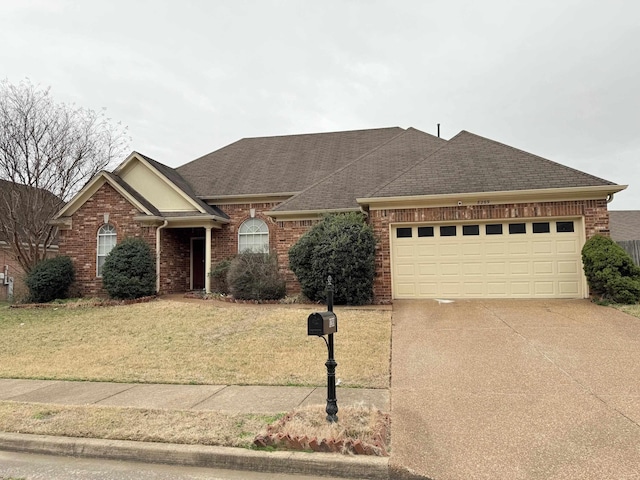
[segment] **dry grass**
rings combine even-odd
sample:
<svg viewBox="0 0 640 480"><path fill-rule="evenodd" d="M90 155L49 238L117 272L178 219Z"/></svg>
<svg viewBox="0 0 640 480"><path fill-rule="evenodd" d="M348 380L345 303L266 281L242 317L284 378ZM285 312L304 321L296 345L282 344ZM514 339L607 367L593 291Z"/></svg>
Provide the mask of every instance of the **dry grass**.
<svg viewBox="0 0 640 480"><path fill-rule="evenodd" d="M640 305L619 305L617 304L612 306L615 307L615 308L635 317L640 318Z"/></svg>
<svg viewBox="0 0 640 480"><path fill-rule="evenodd" d="M172 443L228 446L250 448L256 434L268 424L278 419L274 416L264 416L245 414L224 414L216 412L175 411L91 406L64 406L8 402L0 402L0 431L47 435Z"/></svg>
<svg viewBox="0 0 640 480"><path fill-rule="evenodd" d="M306 335L306 320L310 312L324 308L320 306L237 305L208 301L189 303L163 300L149 303L126 306L93 308L15 309L0 306L0 377L106 381L119 382L273 385L323 385L326 379L326 346L321 339ZM346 387L389 388L391 312L387 310L364 310L336 308L339 331L335 337L337 375Z"/></svg>
<svg viewBox="0 0 640 480"><path fill-rule="evenodd" d="M293 442L295 449L307 448L310 440L315 439L319 442L323 441L330 445L340 445L339 449L331 451L339 451L343 453L356 453L348 446L350 442L357 440L365 445L376 446L376 455L386 455L390 444L390 417L376 408L362 405L350 406L340 409L338 423L327 423L326 418L325 405L314 405L295 410L267 427L260 434L262 438L269 437L276 440L285 438L284 447L288 447L286 437L297 440Z"/></svg>

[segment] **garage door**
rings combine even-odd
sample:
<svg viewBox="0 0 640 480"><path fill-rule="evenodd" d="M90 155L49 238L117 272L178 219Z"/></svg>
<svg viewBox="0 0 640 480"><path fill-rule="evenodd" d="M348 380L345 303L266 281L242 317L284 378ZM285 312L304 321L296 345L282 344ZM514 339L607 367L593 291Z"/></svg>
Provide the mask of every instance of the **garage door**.
<svg viewBox="0 0 640 480"><path fill-rule="evenodd" d="M393 298L583 298L585 287L581 258L583 228L581 219L561 219L548 221L514 221L498 223L395 225L391 228L393 283Z"/></svg>

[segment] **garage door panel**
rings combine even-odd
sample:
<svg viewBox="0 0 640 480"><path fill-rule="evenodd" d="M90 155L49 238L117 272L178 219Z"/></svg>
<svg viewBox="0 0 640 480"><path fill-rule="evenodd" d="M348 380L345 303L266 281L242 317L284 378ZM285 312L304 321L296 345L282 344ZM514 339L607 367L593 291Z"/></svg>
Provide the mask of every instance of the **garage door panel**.
<svg viewBox="0 0 640 480"><path fill-rule="evenodd" d="M505 242L501 241L502 242L489 242L485 244L485 252L486 256L505 256L508 254L507 245Z"/></svg>
<svg viewBox="0 0 640 480"><path fill-rule="evenodd" d="M578 295L580 290L580 286L578 282L572 281L558 281L559 291L560 295Z"/></svg>
<svg viewBox="0 0 640 480"><path fill-rule="evenodd" d="M537 298L559 297L570 298L582 297L585 286L580 253L582 242L582 222L571 219L576 225L575 232L556 232L554 222L548 232L538 230L533 234L533 221L521 221L526 224L525 233L509 233L508 222L487 222L503 224L502 234L486 235L485 223L480 223L479 235L463 235L463 224L456 225L457 236L440 237L439 224L418 225L432 228L436 236L396 238L396 231L392 228L392 257L394 298L483 298Z"/></svg>
<svg viewBox="0 0 640 480"><path fill-rule="evenodd" d="M438 255L438 250L437 245L433 244L420 244L416 246L416 253L418 257L425 258L436 258Z"/></svg>
<svg viewBox="0 0 640 480"><path fill-rule="evenodd" d="M444 281L440 283L442 292L444 296L458 297L462 296L462 291L460 282L450 282Z"/></svg>
<svg viewBox="0 0 640 480"><path fill-rule="evenodd" d="M555 292L554 285L554 281L539 281L534 283L534 296L543 296L547 297L549 296L553 296Z"/></svg>
<svg viewBox="0 0 640 480"><path fill-rule="evenodd" d="M451 243L445 244L440 245L438 252L439 256L444 257L456 257L460 256L460 247L458 243Z"/></svg>
<svg viewBox="0 0 640 480"><path fill-rule="evenodd" d="M509 283L511 296L530 297L532 294L531 285L529 281L521 281L523 282L515 281L510 281Z"/></svg>
<svg viewBox="0 0 640 480"><path fill-rule="evenodd" d="M531 273L530 266L529 262L517 262L513 261L509 263L509 273L513 276L529 276Z"/></svg>
<svg viewBox="0 0 640 480"><path fill-rule="evenodd" d="M528 256L530 251L529 242L523 241L516 241L508 243L508 247L509 255L512 256Z"/></svg>
<svg viewBox="0 0 640 480"><path fill-rule="evenodd" d="M452 276L459 277L461 268L459 263L440 263L440 267L439 271L440 275L445 276Z"/></svg>
<svg viewBox="0 0 640 480"><path fill-rule="evenodd" d="M414 255L414 246L412 245L404 245L400 244L402 245L396 245L396 258L401 259L407 258L409 259L413 259Z"/></svg>
<svg viewBox="0 0 640 480"><path fill-rule="evenodd" d="M499 262L488 262L485 264L486 270L486 274L489 276L493 276L497 275L500 276L504 276L507 272L507 265L506 261L501 261Z"/></svg>
<svg viewBox="0 0 640 480"><path fill-rule="evenodd" d="M418 266L418 273L421 278L428 277L433 277L437 276L438 272L438 263L419 263Z"/></svg>
<svg viewBox="0 0 640 480"><path fill-rule="evenodd" d="M483 276L485 272L485 265L480 262L474 262L470 263L464 262L462 266L463 273L465 277L476 276Z"/></svg>
<svg viewBox="0 0 640 480"><path fill-rule="evenodd" d="M400 278L405 277L409 277L413 278L415 274L415 264L411 263L412 264L402 264L398 265L397 270L397 274Z"/></svg>
<svg viewBox="0 0 640 480"><path fill-rule="evenodd" d="M508 296L508 284L506 280L501 281L497 281L493 282L494 281L487 282L487 292L488 296L499 297L504 297Z"/></svg>
<svg viewBox="0 0 640 480"><path fill-rule="evenodd" d="M479 243L471 243L467 244L463 243L462 246L462 252L464 257L466 258L470 257L474 257L478 258L483 256L483 251L482 244L478 242Z"/></svg>
<svg viewBox="0 0 640 480"><path fill-rule="evenodd" d="M554 242L550 241L532 241L532 250L534 255L543 255L545 254L550 255L554 254Z"/></svg>
<svg viewBox="0 0 640 480"><path fill-rule="evenodd" d="M580 253L580 248L577 240L563 240L565 239L556 241L556 248L558 254L567 254L574 255Z"/></svg>
<svg viewBox="0 0 640 480"><path fill-rule="evenodd" d="M546 275L552 275L553 271L554 261L534 261L533 266L533 271L535 276Z"/></svg>

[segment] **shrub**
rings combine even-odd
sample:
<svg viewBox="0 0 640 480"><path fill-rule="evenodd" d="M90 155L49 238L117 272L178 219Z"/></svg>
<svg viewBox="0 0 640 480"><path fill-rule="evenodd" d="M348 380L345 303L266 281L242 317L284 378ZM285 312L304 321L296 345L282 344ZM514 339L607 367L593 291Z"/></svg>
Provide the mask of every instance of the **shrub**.
<svg viewBox="0 0 640 480"><path fill-rule="evenodd" d="M113 299L133 299L154 294L156 277L154 257L148 244L140 238L126 238L116 245L106 257L102 272L103 286Z"/></svg>
<svg viewBox="0 0 640 480"><path fill-rule="evenodd" d="M289 251L289 264L301 285L302 291L311 301L326 301L326 276L332 275L334 286L334 300L335 304L360 305L368 303L373 299L373 286L375 271L375 238L372 228L366 223L362 214L353 212L346 214L333 214L325 217L302 237Z"/></svg>
<svg viewBox="0 0 640 480"><path fill-rule="evenodd" d="M70 286L75 279L74 268L71 259L67 256L60 256L43 260L36 265L27 275L25 281L29 290L29 301L37 303L45 303L57 299L66 298Z"/></svg>
<svg viewBox="0 0 640 480"><path fill-rule="evenodd" d="M231 262L232 259L225 259L220 262L214 267L210 273L211 280L210 285L212 292L226 294L230 293L229 284L228 286L227 277L228 273Z"/></svg>
<svg viewBox="0 0 640 480"><path fill-rule="evenodd" d="M277 259L275 255L262 253L244 252L236 256L230 263L227 279L230 292L235 299L250 300L274 300L283 298L286 292L286 285L278 270Z"/></svg>
<svg viewBox="0 0 640 480"><path fill-rule="evenodd" d="M636 266L631 258L621 247L608 237L597 235L589 239L585 244L582 250L582 258L586 277L592 294L600 297L604 300L619 303L637 303L640 299L640 267Z"/></svg>

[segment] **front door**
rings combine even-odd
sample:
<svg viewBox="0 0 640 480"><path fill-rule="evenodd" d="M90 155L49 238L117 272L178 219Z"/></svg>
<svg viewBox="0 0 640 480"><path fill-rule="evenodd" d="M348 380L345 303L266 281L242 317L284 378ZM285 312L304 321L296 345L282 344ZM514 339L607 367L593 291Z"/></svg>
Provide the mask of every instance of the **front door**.
<svg viewBox="0 0 640 480"><path fill-rule="evenodd" d="M205 243L203 238L191 238L191 290L203 290L205 287Z"/></svg>

